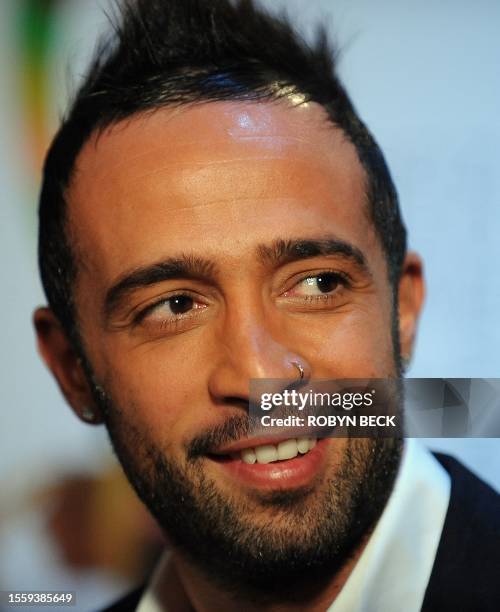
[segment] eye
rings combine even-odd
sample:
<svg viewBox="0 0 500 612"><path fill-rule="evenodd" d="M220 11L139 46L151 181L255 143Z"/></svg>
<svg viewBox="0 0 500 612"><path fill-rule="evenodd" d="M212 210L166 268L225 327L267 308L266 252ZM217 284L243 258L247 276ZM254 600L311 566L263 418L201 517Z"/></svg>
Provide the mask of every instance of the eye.
<svg viewBox="0 0 500 612"><path fill-rule="evenodd" d="M196 313L196 311L206 308L206 304L199 302L194 296L184 293L180 293L162 299L146 307L138 316L136 320L137 323L143 322L148 325L172 325L180 323L182 320Z"/></svg>
<svg viewBox="0 0 500 612"><path fill-rule="evenodd" d="M347 284L346 279L338 273L326 271L308 276L302 279L294 286L292 290L287 292L287 295L309 298L315 298L313 297L323 298L337 291L342 286Z"/></svg>
<svg viewBox="0 0 500 612"><path fill-rule="evenodd" d="M315 309L320 311L333 309L343 304L348 295L346 291L352 287L351 279L346 273L330 270L314 271L306 272L294 280L290 279L290 289L286 290L281 296L282 304L286 304L292 308L296 308L300 311L308 311Z"/></svg>
<svg viewBox="0 0 500 612"><path fill-rule="evenodd" d="M171 311L174 315L179 314L183 314L187 312L193 308L194 304L193 298L187 295L177 295L166 300L165 304L168 305Z"/></svg>
<svg viewBox="0 0 500 612"><path fill-rule="evenodd" d="M320 274L308 277L304 279L296 286L296 290L300 291L304 295L310 295L327 294L337 289L342 279L338 274L331 272L326 272Z"/></svg>

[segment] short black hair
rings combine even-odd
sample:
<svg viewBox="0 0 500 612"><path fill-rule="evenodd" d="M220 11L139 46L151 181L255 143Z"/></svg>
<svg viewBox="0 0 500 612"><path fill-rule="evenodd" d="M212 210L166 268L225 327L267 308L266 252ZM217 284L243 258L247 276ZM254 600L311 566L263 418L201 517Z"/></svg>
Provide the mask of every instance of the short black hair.
<svg viewBox="0 0 500 612"><path fill-rule="evenodd" d="M401 217L397 194L381 150L357 114L335 71L337 54L323 29L319 28L313 43L306 43L285 18L272 16L248 0L125 0L115 5L111 34L101 41L87 74L49 149L45 162L39 209L39 264L43 286L50 306L69 338L79 344L79 337L73 287L77 274L77 263L68 230L65 193L71 180L76 158L90 135L130 116L164 107L222 100L256 101L277 100L298 92L300 100L317 102L323 106L333 124L342 130L354 147L366 174L366 193L369 213L387 259L390 281L395 294L406 250L406 231Z"/></svg>

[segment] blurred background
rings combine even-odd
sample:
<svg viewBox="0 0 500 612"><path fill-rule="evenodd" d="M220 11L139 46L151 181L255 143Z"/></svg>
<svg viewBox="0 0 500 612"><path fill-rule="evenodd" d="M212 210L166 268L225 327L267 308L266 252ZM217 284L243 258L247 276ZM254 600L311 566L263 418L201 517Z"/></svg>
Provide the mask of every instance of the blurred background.
<svg viewBox="0 0 500 612"><path fill-rule="evenodd" d="M104 430L83 425L70 412L36 353L31 317L35 306L44 303L36 263L36 207L43 154L94 47L96 33L107 27L105 12L111 4L106 0L2 0L0 7L0 213L1 335L0 354L1 431L0 435L0 590L77 590L77 610L94 610L143 579L161 546L161 536L131 492L115 463ZM273 11L285 8L307 38L319 20L326 23L342 48L340 72L359 112L384 150L399 192L412 247L422 254L426 263L428 295L410 377L500 377L500 273L497 266L500 261L500 76L500 4L495 0L453 1L357 0L262 1ZM452 452L489 482L500 489L500 439L435 439L426 441L430 446Z"/></svg>

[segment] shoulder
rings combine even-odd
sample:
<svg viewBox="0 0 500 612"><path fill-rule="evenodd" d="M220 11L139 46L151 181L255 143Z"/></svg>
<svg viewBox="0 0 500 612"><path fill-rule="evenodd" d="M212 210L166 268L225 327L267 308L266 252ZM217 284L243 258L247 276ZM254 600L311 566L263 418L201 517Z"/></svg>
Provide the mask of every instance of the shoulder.
<svg viewBox="0 0 500 612"><path fill-rule="evenodd" d="M431 576L424 599L423 612L454 610L468 610L497 611L500 600L500 536L500 495L455 459L437 452L436 457L451 477L451 488L450 501Z"/></svg>
<svg viewBox="0 0 500 612"><path fill-rule="evenodd" d="M134 612L138 605L146 586L143 585L124 596L107 607L103 608L101 612Z"/></svg>

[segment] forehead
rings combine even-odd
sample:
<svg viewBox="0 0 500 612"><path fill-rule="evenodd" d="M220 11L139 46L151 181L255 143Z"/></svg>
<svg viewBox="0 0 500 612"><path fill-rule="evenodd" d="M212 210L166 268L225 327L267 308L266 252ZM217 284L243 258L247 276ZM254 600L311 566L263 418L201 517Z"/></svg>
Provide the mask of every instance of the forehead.
<svg viewBox="0 0 500 612"><path fill-rule="evenodd" d="M346 227L360 239L366 238L365 176L354 148L340 131L330 123L323 108L313 103L293 107L283 102L215 102L174 109L164 109L125 120L88 140L78 157L75 171L68 193L70 223L79 248L89 263L98 266L105 275L113 276L125 268L146 263L167 248L184 251L198 247L223 249L225 244L234 252L234 244L250 248L253 230L260 234L259 241L274 237L278 228L282 238L317 232L319 226L341 234Z"/></svg>

